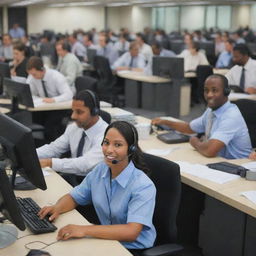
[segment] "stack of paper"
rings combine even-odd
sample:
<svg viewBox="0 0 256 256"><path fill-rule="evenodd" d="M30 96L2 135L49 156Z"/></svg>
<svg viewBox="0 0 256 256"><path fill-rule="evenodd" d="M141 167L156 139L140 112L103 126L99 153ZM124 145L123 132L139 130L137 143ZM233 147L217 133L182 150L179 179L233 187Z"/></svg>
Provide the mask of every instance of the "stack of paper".
<svg viewBox="0 0 256 256"><path fill-rule="evenodd" d="M193 164L186 162L180 161L176 161L176 163L180 165L180 169L182 173L187 173L197 177L205 179L219 184L223 184L230 181L241 178L240 177L240 176L220 171L215 170L208 167L204 165L197 164Z"/></svg>
<svg viewBox="0 0 256 256"><path fill-rule="evenodd" d="M112 119L112 123L114 121L126 121L130 123L134 124L136 123L136 119L134 114L128 111L118 108L113 108L108 111L111 115Z"/></svg>

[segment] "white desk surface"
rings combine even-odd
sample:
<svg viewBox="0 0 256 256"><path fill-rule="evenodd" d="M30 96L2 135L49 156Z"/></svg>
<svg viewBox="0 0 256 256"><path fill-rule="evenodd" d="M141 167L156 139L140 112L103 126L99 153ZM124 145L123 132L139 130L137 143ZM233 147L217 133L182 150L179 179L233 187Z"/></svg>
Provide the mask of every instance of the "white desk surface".
<svg viewBox="0 0 256 256"><path fill-rule="evenodd" d="M181 169L181 178L182 182L225 203L256 218L256 205L244 197L239 194L245 191L252 190L256 190L256 181L248 181L242 178L222 184L218 184L186 173L182 173ZM188 143L172 144L168 144L164 143L157 139L155 135L150 135L148 139L139 141L140 146L144 152L151 149L169 149L173 148L174 150L167 155L162 157L169 160L174 161L186 161L192 163L204 164L217 162L224 161L232 162L238 164L240 164L251 161L248 159L244 159L228 160L221 157L207 158L200 154ZM143 122L145 122L145 118L143 118ZM136 119L139 121L140 119Z"/></svg>
<svg viewBox="0 0 256 256"><path fill-rule="evenodd" d="M219 74L224 75L230 70L228 69L222 69L214 68L213 71L214 74ZM185 72L184 77L187 78L195 78L196 76L196 72L190 71L192 72Z"/></svg>
<svg viewBox="0 0 256 256"><path fill-rule="evenodd" d="M6 113L10 112L10 109L6 108L0 107L0 113L6 114Z"/></svg>
<svg viewBox="0 0 256 256"><path fill-rule="evenodd" d="M231 92L228 98L229 98L230 101L235 101L241 99L243 99L256 100L256 94L252 94L238 93Z"/></svg>
<svg viewBox="0 0 256 256"><path fill-rule="evenodd" d="M39 111L43 111L60 110L66 110L71 109L72 105L72 100L68 101L51 103L45 103L37 106L33 108L27 108L28 110L32 112ZM100 101L100 107L105 108L112 107L112 104L104 101ZM11 100L9 99L0 99L0 103L3 104L11 104ZM24 106L20 105L18 106L22 109L26 108Z"/></svg>
<svg viewBox="0 0 256 256"><path fill-rule="evenodd" d="M171 79L163 78L158 76L146 75L142 72L127 71L123 71L121 72L117 72L117 75L122 78L134 80L143 82L154 83L167 83L171 81Z"/></svg>
<svg viewBox="0 0 256 256"><path fill-rule="evenodd" d="M111 255L112 256L127 256L131 255L119 242L111 240L107 240L91 238L82 238L80 239L74 239L66 241L60 241L44 249L49 252L53 256L67 255L82 256L86 255L95 256ZM66 182L57 174L53 171L50 171L51 175L45 177L48 188L45 192L38 189L33 191L20 191L16 192L16 196L25 197L32 197L41 207L49 204L53 204L63 195L67 193L71 190L71 186ZM0 250L0 256L8 256L25 255L29 251L23 246L26 244L33 241L40 241L48 244L56 241L57 231L45 234L28 236L20 239L8 247ZM68 224L80 224L78 225L88 224L87 220L75 210L64 214L62 214L54 223L58 228L58 229ZM29 244L30 249L39 249L45 246L41 243ZM24 231L19 231L18 237L21 237L31 233L28 229Z"/></svg>

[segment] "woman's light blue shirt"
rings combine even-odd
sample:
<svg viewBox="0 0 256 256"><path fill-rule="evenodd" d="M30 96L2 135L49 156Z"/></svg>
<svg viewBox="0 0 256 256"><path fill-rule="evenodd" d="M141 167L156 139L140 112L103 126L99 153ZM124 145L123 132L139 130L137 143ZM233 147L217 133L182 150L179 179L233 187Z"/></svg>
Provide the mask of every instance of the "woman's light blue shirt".
<svg viewBox="0 0 256 256"><path fill-rule="evenodd" d="M156 232L152 222L155 204L156 189L153 183L145 173L135 167L132 160L128 165L116 178L111 180L110 171L109 167L103 162L97 165L85 178L81 184L73 189L70 194L77 204L82 205L94 203L93 204L102 225L119 224L125 224L133 222L142 224L143 228L136 240L132 242L121 242L127 249L140 249L152 247L156 236Z"/></svg>

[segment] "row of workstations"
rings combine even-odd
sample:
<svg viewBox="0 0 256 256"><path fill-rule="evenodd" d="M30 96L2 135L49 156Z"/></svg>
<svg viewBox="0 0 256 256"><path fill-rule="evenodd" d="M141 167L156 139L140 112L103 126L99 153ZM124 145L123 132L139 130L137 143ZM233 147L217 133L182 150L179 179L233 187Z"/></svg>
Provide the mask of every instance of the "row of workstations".
<svg viewBox="0 0 256 256"><path fill-rule="evenodd" d="M256 235L254 231L256 214L256 205L240 195L240 193L249 190L256 190L256 182L252 181L247 181L241 178L222 184L217 184L213 182L184 172L181 167L181 178L183 185L183 191L178 219L178 237L180 243L192 243L201 247L204 255L207 256L215 255L222 256L230 255L234 256L239 255L250 256L256 253L255 241ZM87 238L64 242L58 242L47 247L47 250L55 255L68 255L76 250L76 255L130 255L118 242ZM223 160L222 158L207 158L201 155L192 148L189 143L175 144L166 144L158 140L155 135L150 135L148 139L139 141L141 147L144 151L153 150L167 150L167 154L162 157L172 161L187 161L191 163L205 164L211 162L215 162ZM71 187L51 170L49 175L45 177L48 186L47 190L43 192L38 190L32 193L28 191L18 192L17 195L23 197L31 197L41 206L54 203L60 196L68 192ZM26 236L30 232L27 231L23 232L19 232L19 239L12 245L7 248L0 251L0 255L14 255L18 252L24 254L27 250L25 245L30 248L41 248L56 241L56 233ZM68 223L85 224L88 222L75 211L64 214L57 220L56 225L59 228ZM119 109L115 108L105 107L103 109L113 115L118 113ZM150 123L150 120L142 117L137 117L137 123ZM249 161L247 160L232 160L237 164ZM41 241L36 244L35 241Z"/></svg>

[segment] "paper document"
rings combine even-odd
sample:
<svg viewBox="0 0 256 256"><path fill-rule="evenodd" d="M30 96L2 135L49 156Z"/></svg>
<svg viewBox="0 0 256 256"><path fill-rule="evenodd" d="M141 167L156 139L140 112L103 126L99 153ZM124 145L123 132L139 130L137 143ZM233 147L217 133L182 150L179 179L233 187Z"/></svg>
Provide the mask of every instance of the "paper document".
<svg viewBox="0 0 256 256"><path fill-rule="evenodd" d="M33 99L34 107L37 107L42 105L45 104L42 99L43 98L35 98Z"/></svg>
<svg viewBox="0 0 256 256"><path fill-rule="evenodd" d="M43 170L42 171L44 176L48 176L52 174L49 173L49 169L50 170L52 169L49 167L45 167L41 169Z"/></svg>
<svg viewBox="0 0 256 256"><path fill-rule="evenodd" d="M187 162L179 161L174 161L181 166L180 167L181 172L190 174L194 176L208 180L219 184L223 184L230 181L241 178L240 177L240 176L223 172L212 169L204 165L196 164L192 164Z"/></svg>
<svg viewBox="0 0 256 256"><path fill-rule="evenodd" d="M239 194L245 197L249 200L255 204L256 204L256 191L244 191L246 192L242 192Z"/></svg>
<svg viewBox="0 0 256 256"><path fill-rule="evenodd" d="M254 162L248 162L240 165L252 171L256 171L256 161L252 161Z"/></svg>
<svg viewBox="0 0 256 256"><path fill-rule="evenodd" d="M165 149L151 149L146 151L146 153L158 156L165 156L178 149L180 148L176 147L175 148Z"/></svg>

